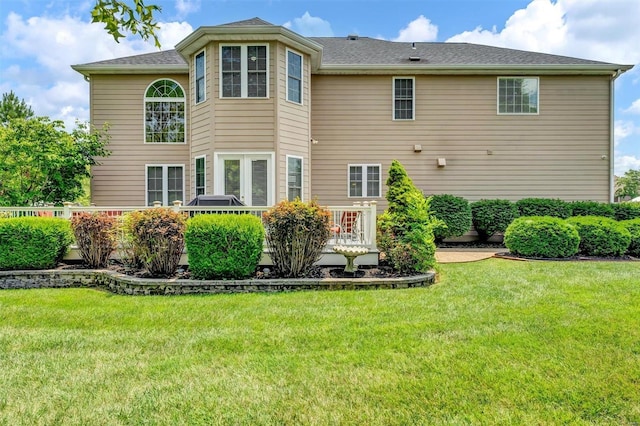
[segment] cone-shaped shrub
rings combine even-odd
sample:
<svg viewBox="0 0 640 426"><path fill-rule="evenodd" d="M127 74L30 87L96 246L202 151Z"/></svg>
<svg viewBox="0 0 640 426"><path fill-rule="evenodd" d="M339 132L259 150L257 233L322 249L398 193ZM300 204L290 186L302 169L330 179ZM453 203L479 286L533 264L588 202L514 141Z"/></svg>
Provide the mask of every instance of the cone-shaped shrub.
<svg viewBox="0 0 640 426"><path fill-rule="evenodd" d="M548 217L523 217L517 218L507 227L504 237L504 243L511 253L528 257L549 258L561 258L573 256L578 253L580 238L576 229L561 219L547 216Z"/></svg>
<svg viewBox="0 0 640 426"><path fill-rule="evenodd" d="M472 225L472 216L470 203L464 198L448 194L442 194L438 195L432 195L429 199L429 205L431 212L435 217L443 222L447 226L434 228L434 234L436 241L441 241L446 238L462 236L469 231Z"/></svg>
<svg viewBox="0 0 640 426"><path fill-rule="evenodd" d="M72 217L71 224L77 246L84 261L90 268L103 268L107 266L109 258L116 248L117 244L116 230L117 222L115 218L103 214L82 212Z"/></svg>
<svg viewBox="0 0 640 426"><path fill-rule="evenodd" d="M631 235L624 225L609 218L592 216L582 216L566 219L567 223L575 226L580 236L580 253L590 256L620 256L624 254L629 246L631 241Z"/></svg>

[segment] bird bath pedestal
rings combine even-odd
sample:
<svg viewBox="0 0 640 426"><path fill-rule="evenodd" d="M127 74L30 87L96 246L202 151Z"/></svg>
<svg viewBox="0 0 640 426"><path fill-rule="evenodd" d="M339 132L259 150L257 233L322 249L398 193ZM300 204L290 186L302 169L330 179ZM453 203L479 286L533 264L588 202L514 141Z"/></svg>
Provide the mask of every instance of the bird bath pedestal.
<svg viewBox="0 0 640 426"><path fill-rule="evenodd" d="M357 246L343 246L339 245L333 247L333 251L339 254L342 254L346 259L346 264L343 272L353 274L357 271L357 266L354 262L355 258L368 253L369 249L365 247Z"/></svg>

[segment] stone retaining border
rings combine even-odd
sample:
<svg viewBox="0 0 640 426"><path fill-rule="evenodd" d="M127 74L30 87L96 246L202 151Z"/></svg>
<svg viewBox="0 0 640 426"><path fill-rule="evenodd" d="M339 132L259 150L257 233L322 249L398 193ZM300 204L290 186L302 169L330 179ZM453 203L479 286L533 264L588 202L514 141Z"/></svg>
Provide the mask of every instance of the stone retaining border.
<svg viewBox="0 0 640 426"><path fill-rule="evenodd" d="M238 280L199 280L138 278L107 270L39 270L37 271L0 271L0 289L63 288L97 288L124 295L172 295L195 294L275 292L310 290L349 290L372 289L395 289L419 287L427 287L435 282L435 272L415 276L394 278L352 279L348 278L262 279Z"/></svg>

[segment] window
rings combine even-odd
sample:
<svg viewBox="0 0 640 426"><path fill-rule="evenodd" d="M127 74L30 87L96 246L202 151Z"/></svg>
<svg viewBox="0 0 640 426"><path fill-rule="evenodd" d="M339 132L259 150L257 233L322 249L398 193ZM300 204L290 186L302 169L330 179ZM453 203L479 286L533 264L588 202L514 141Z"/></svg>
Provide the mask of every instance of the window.
<svg viewBox="0 0 640 426"><path fill-rule="evenodd" d="M393 80L394 120L414 120L414 102L415 98L414 91L414 78L402 78L394 77Z"/></svg>
<svg viewBox="0 0 640 426"><path fill-rule="evenodd" d="M205 155L200 157L196 157L195 162L195 195L201 195L206 194L206 159Z"/></svg>
<svg viewBox="0 0 640 426"><path fill-rule="evenodd" d="M296 198L303 199L302 185L303 173L303 160L301 157L291 156L287 156L287 196L288 200L293 200Z"/></svg>
<svg viewBox="0 0 640 426"><path fill-rule="evenodd" d="M205 52L201 51L195 58L195 95L196 93L195 100L196 104L202 102L206 100L205 75Z"/></svg>
<svg viewBox="0 0 640 426"><path fill-rule="evenodd" d="M538 91L539 79L536 77L522 78L524 77L498 77L498 114L538 114L539 90Z"/></svg>
<svg viewBox="0 0 640 426"><path fill-rule="evenodd" d="M247 205L252 206L273 206L275 189L274 153L214 153L215 187L215 194L234 195Z"/></svg>
<svg viewBox="0 0 640 426"><path fill-rule="evenodd" d="M266 45L241 45L237 46L221 46L220 56L221 71L220 85L221 97L239 97L243 98L250 97L266 98L268 93L267 86L268 49Z"/></svg>
<svg viewBox="0 0 640 426"><path fill-rule="evenodd" d="M147 173L146 183L147 205L152 206L154 201L159 201L165 206L169 206L176 200L184 201L184 165L148 165L146 168L146 175Z"/></svg>
<svg viewBox="0 0 640 426"><path fill-rule="evenodd" d="M349 165L348 179L349 191L349 197L380 197L381 192L380 165Z"/></svg>
<svg viewBox="0 0 640 426"><path fill-rule="evenodd" d="M165 79L156 81L149 86L145 94L145 143L185 143L185 96L182 88L176 81Z"/></svg>
<svg viewBox="0 0 640 426"><path fill-rule="evenodd" d="M296 103L302 104L302 56L293 52L294 51L287 50L287 100Z"/></svg>

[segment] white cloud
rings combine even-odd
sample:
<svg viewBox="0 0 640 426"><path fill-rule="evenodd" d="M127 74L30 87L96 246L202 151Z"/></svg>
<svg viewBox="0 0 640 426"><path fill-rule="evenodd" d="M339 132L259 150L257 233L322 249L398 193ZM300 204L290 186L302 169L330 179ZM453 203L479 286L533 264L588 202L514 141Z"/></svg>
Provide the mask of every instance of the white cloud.
<svg viewBox="0 0 640 426"><path fill-rule="evenodd" d="M640 170L640 158L630 155L626 155L622 156L617 156L614 161L615 167L615 176L623 176L625 172L629 170Z"/></svg>
<svg viewBox="0 0 640 426"><path fill-rule="evenodd" d="M437 40L438 27L431 23L432 22L421 14L419 17L412 21L404 28L400 30L398 36L392 41L403 42L428 42Z"/></svg>
<svg viewBox="0 0 640 426"><path fill-rule="evenodd" d="M631 135L635 133L637 129L636 129L635 125L632 121L628 121L616 120L614 124L614 128L615 144L617 146L621 140L626 138Z"/></svg>
<svg viewBox="0 0 640 426"><path fill-rule="evenodd" d="M191 13L196 12L200 9L201 4L201 0L176 0L175 5L179 17L182 18Z"/></svg>
<svg viewBox="0 0 640 426"><path fill-rule="evenodd" d="M629 108L625 109L624 112L636 114L640 114L640 99L638 99L634 101Z"/></svg>
<svg viewBox="0 0 640 426"><path fill-rule="evenodd" d="M303 14L303 17L295 18L291 21L286 22L283 26L302 35L310 37L328 37L333 36L333 31L329 22L324 20L321 18L311 16L308 11Z"/></svg>

